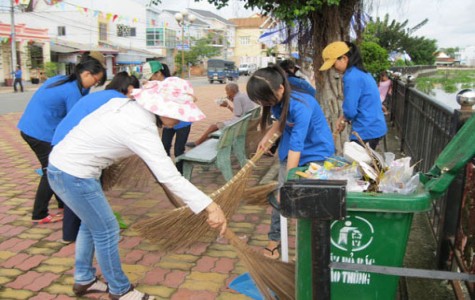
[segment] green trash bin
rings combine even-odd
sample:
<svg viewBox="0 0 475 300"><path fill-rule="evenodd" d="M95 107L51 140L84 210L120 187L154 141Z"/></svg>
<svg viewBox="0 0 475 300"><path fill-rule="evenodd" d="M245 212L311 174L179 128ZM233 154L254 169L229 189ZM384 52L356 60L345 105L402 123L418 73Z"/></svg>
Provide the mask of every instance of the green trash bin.
<svg viewBox="0 0 475 300"><path fill-rule="evenodd" d="M410 196L395 194L377 194L348 192L346 196L347 215L343 220L333 221L330 226L331 234L331 248L330 261L398 267L402 266L404 255L414 213L430 210L430 195L424 189L415 194ZM350 294L352 299L395 299L399 277L366 272L337 270L332 268L331 275L331 299L348 299ZM313 283L312 272L312 258L310 254L312 249L312 219L298 219L297 224L296 238L297 244L296 277L296 285L297 299L313 299L311 287ZM301 167L290 171L288 179L296 179L295 171L302 171Z"/></svg>
<svg viewBox="0 0 475 300"><path fill-rule="evenodd" d="M346 198L347 215L343 220L333 221L330 226L331 234L331 246L330 261L372 265L402 267L404 256L414 213L428 211L431 207L431 200L445 192L454 178L467 162L475 156L475 118L472 116L440 154L432 168L425 174L420 173L420 177L423 187L415 193L410 195L348 192ZM394 276L367 272L332 269L331 274L331 299L395 299L399 280L399 276ZM312 220L308 219L298 219L296 236L297 245L296 276L296 300L312 299L312 265L311 248L312 232L311 228ZM295 180L299 178L294 172L306 170L303 168L296 168L289 171L288 179Z"/></svg>

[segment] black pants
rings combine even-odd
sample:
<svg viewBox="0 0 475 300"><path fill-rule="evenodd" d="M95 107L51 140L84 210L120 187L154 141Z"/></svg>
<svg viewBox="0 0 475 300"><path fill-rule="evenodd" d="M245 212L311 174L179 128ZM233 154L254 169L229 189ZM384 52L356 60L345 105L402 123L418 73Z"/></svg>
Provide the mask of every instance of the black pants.
<svg viewBox="0 0 475 300"><path fill-rule="evenodd" d="M20 84L21 92L25 91L24 90L22 82L22 79L20 78L15 78L14 81L13 88L14 86L14 91L17 92L17 86L18 82Z"/></svg>
<svg viewBox="0 0 475 300"><path fill-rule="evenodd" d="M49 155L52 150L52 145L48 142L38 140L21 132L22 138L26 141L37 157L40 163L43 172L42 173L35 197L32 218L34 220L40 220L48 216L48 208L49 202L52 197L54 193L49 185L47 177L47 171L48 159ZM63 208L64 204L60 198L56 194L56 200L57 198L59 208Z"/></svg>
<svg viewBox="0 0 475 300"><path fill-rule="evenodd" d="M375 150L379 143L379 141L384 137L380 137L380 138L371 139L367 140L363 140L364 143L369 145L371 149ZM353 141L363 146L359 141L360 140L353 140Z"/></svg>
<svg viewBox="0 0 475 300"><path fill-rule="evenodd" d="M50 143L38 140L21 132L22 137L34 152L40 162L42 170L42 176L40 180L35 198L32 217L33 220L40 220L49 215L48 208L49 202L53 195L54 194L58 202L58 208L64 208L63 224L62 228L63 234L63 239L69 241L75 241L79 230L80 220L63 202L53 191L49 185L47 177L47 173L48 157L52 150L52 146Z"/></svg>
<svg viewBox="0 0 475 300"><path fill-rule="evenodd" d="M175 142L174 147L174 156L177 157L185 152L185 145L188 139L189 134L191 129L191 125L176 130L172 128L163 128L162 135L162 142L164 146L166 152L169 157L170 155L170 151L174 135L176 134ZM183 161L179 161L181 162L176 163L176 167L181 174L183 174Z"/></svg>

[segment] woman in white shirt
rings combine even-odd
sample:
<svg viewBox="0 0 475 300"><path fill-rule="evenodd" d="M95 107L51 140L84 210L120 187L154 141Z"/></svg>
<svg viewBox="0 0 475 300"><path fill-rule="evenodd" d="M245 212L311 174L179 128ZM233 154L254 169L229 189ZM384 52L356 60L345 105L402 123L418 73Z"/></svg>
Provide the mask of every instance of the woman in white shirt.
<svg viewBox="0 0 475 300"><path fill-rule="evenodd" d="M151 81L141 89L133 91L134 102L126 98L114 98L86 117L58 144L54 148L49 158L49 182L53 189L82 221L76 244L75 279L73 290L78 296L93 292L109 292L111 299L128 299L133 296L141 300L144 294L134 289L121 267L118 244L119 238L119 226L101 187L99 178L102 170L117 161L135 153L145 161L158 181L165 185L178 197L184 200L190 209L196 213L206 210L208 214L208 223L213 228L220 228L222 235L226 228L226 220L221 208L207 196L183 177L177 170L173 162L167 155L160 139L158 126L172 127L180 121L196 122L206 117L194 103L193 90L189 82L175 77L170 77L163 81ZM100 281L96 277L93 262L94 251L108 285Z"/></svg>

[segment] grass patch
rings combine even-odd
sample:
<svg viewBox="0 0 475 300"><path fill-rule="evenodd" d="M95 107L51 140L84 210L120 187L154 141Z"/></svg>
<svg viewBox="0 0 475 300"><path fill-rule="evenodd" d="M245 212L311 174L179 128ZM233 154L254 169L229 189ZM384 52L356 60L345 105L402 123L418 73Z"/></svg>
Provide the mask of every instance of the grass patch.
<svg viewBox="0 0 475 300"><path fill-rule="evenodd" d="M438 70L436 74L429 76L424 77L424 76L416 78L416 88L421 91L430 95L430 91L435 88L439 88L443 89L447 93L454 93L461 89L475 89L475 70Z"/></svg>

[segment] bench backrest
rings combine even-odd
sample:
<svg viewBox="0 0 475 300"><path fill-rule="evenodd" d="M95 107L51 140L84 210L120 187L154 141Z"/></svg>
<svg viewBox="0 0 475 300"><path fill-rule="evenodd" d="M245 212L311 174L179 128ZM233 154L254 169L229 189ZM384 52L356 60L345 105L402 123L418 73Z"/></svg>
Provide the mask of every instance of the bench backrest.
<svg viewBox="0 0 475 300"><path fill-rule="evenodd" d="M226 147L232 145L234 141L243 129L244 125L245 126L244 130L247 130L247 124L250 118L250 115L245 115L234 122L222 128L222 133L219 139L218 148L218 149Z"/></svg>
<svg viewBox="0 0 475 300"><path fill-rule="evenodd" d="M239 138L245 137L246 135L249 122L251 120L252 116L253 115L249 113L242 117L239 122L236 123L237 128L236 129L235 136L235 140L237 140Z"/></svg>

